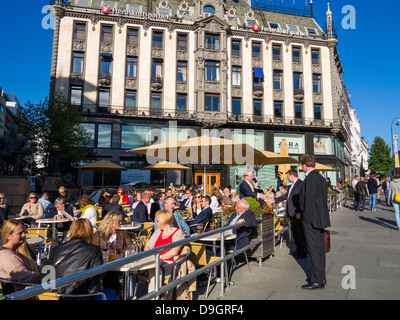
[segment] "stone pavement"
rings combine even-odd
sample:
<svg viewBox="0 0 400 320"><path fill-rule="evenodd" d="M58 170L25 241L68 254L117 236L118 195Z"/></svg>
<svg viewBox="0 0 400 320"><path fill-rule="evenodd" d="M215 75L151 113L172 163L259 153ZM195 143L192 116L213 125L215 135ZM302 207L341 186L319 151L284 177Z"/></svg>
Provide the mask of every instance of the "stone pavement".
<svg viewBox="0 0 400 320"><path fill-rule="evenodd" d="M339 209L331 214L331 250L326 256L327 285L321 290L308 291L301 288L310 272L310 264L309 257L298 261L289 254L289 249L295 245L291 242L283 242L282 247L277 246L274 257L265 259L260 268L256 260L250 260L251 272L250 274L246 265L242 263L240 267L236 269L232 277L235 284L225 291L225 295L220 297L220 283L212 287L208 300L341 300L400 300L400 232L396 232L396 223L393 208L377 202L377 211L356 212L347 207ZM349 270L343 270L343 266L354 266L355 274L355 290L342 285L342 279L347 286ZM200 287L195 297L198 300L205 300L205 287Z"/></svg>

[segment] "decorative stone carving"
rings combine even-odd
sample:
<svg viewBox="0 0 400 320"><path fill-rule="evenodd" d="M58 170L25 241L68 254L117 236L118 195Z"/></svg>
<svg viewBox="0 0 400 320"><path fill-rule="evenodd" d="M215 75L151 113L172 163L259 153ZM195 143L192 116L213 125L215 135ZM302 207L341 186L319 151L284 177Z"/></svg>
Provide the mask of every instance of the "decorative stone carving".
<svg viewBox="0 0 400 320"><path fill-rule="evenodd" d="M161 48L153 47L152 50L152 57L157 58L162 58L163 56L163 50Z"/></svg>
<svg viewBox="0 0 400 320"><path fill-rule="evenodd" d="M312 73L320 73L322 72L321 67L319 64L312 64Z"/></svg>
<svg viewBox="0 0 400 320"><path fill-rule="evenodd" d="M263 97L263 92L264 90L262 85L256 85L254 86L253 87L253 97L255 98L259 98Z"/></svg>
<svg viewBox="0 0 400 320"><path fill-rule="evenodd" d="M218 112L204 111L197 111L195 115L195 120L198 124L204 128L217 128L222 126L226 124L228 119L227 114L227 113Z"/></svg>
<svg viewBox="0 0 400 320"><path fill-rule="evenodd" d="M283 91L278 89L274 89L273 92L274 100L283 100Z"/></svg>
<svg viewBox="0 0 400 320"><path fill-rule="evenodd" d="M211 93L220 93L221 90L220 85L219 83L207 82L205 82L205 91Z"/></svg>
<svg viewBox="0 0 400 320"><path fill-rule="evenodd" d="M188 60L188 53L186 51L178 50L177 51L177 60Z"/></svg>
<svg viewBox="0 0 400 320"><path fill-rule="evenodd" d="M232 56L232 65L242 65L242 60L240 56Z"/></svg>
<svg viewBox="0 0 400 320"><path fill-rule="evenodd" d="M101 42L100 48L100 52L103 53L111 53L112 51L112 44L107 43L103 42Z"/></svg>
<svg viewBox="0 0 400 320"><path fill-rule="evenodd" d="M127 45L127 55L133 56L137 56L138 54L138 48L132 45Z"/></svg>
<svg viewBox="0 0 400 320"><path fill-rule="evenodd" d="M242 96L241 87L238 86L236 87L233 86L232 89L232 96L238 97Z"/></svg>
<svg viewBox="0 0 400 320"><path fill-rule="evenodd" d="M177 92L187 92L187 83L185 82L177 82L176 88Z"/></svg>
<svg viewBox="0 0 400 320"><path fill-rule="evenodd" d="M220 60L220 57L219 52L213 51L208 51L208 50L204 52L204 58L208 60Z"/></svg>
<svg viewBox="0 0 400 320"><path fill-rule="evenodd" d="M297 101L302 101L304 98L304 90L302 89L294 89L294 99Z"/></svg>
<svg viewBox="0 0 400 320"><path fill-rule="evenodd" d="M218 23L213 19L208 23L206 24L205 29L208 32L218 33L222 31L222 25Z"/></svg>
<svg viewBox="0 0 400 320"><path fill-rule="evenodd" d="M83 85L84 83L84 78L83 74L77 73L71 73L70 79L71 83L72 84L79 85Z"/></svg>
<svg viewBox="0 0 400 320"><path fill-rule="evenodd" d="M85 50L85 42L81 40L74 40L73 43L73 50L77 50L81 51Z"/></svg>
<svg viewBox="0 0 400 320"><path fill-rule="evenodd" d="M137 89L137 83L136 78L127 78L126 83L126 88L131 89Z"/></svg>
<svg viewBox="0 0 400 320"><path fill-rule="evenodd" d="M314 93L313 95L313 99L315 103L321 103L323 102L322 95L323 94L318 93Z"/></svg>
<svg viewBox="0 0 400 320"><path fill-rule="evenodd" d="M253 67L263 68L262 67L262 60L259 58L253 58Z"/></svg>
<svg viewBox="0 0 400 320"><path fill-rule="evenodd" d="M282 62L279 60L273 60L273 69L278 70L283 70Z"/></svg>

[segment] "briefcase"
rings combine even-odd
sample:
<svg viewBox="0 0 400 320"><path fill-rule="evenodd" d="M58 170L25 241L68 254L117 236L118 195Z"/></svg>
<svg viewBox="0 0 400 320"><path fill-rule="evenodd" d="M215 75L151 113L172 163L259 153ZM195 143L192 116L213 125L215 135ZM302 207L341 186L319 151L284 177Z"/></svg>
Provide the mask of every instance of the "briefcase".
<svg viewBox="0 0 400 320"><path fill-rule="evenodd" d="M330 246L331 248L330 239L330 231L326 230L324 232L324 236L325 250L326 254L328 252L330 252Z"/></svg>

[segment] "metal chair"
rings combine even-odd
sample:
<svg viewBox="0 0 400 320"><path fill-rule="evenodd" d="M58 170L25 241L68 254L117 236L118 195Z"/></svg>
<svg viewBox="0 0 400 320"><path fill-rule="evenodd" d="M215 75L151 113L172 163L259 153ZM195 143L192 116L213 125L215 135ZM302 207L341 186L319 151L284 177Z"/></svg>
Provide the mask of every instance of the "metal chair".
<svg viewBox="0 0 400 320"><path fill-rule="evenodd" d="M27 234L30 235L39 235L43 237L45 241L44 242L44 248L42 252L42 253L46 251L47 251L47 256L49 256L50 255L51 247L54 243L55 245L55 239L51 238L48 237L48 228L46 227L43 227L39 228L27 228Z"/></svg>
<svg viewBox="0 0 400 320"><path fill-rule="evenodd" d="M244 239L242 238L248 237L251 233L251 231L247 231L249 232L244 233L240 236L235 239L235 245L233 251L229 251L226 253L232 253L236 251L239 240ZM233 272L233 268L234 266L237 267L237 264L234 256L231 260L232 263L229 271L229 275L228 279L230 280ZM251 270L250 265L248 259L247 252L245 251L243 252L246 260L246 264L247 264L249 269L249 273L251 273Z"/></svg>

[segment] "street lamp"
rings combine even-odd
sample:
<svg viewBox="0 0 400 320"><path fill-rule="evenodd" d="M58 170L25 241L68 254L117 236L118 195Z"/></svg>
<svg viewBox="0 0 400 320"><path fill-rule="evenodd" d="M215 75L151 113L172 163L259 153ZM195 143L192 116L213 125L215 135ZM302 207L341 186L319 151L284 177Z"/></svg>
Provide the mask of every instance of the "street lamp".
<svg viewBox="0 0 400 320"><path fill-rule="evenodd" d="M393 123L396 119L397 120L396 125L399 126L400 124L400 119L397 117L396 117L392 120L391 127L391 135L392 147L393 163L393 177L396 171L395 162L395 152L394 147L393 130Z"/></svg>

